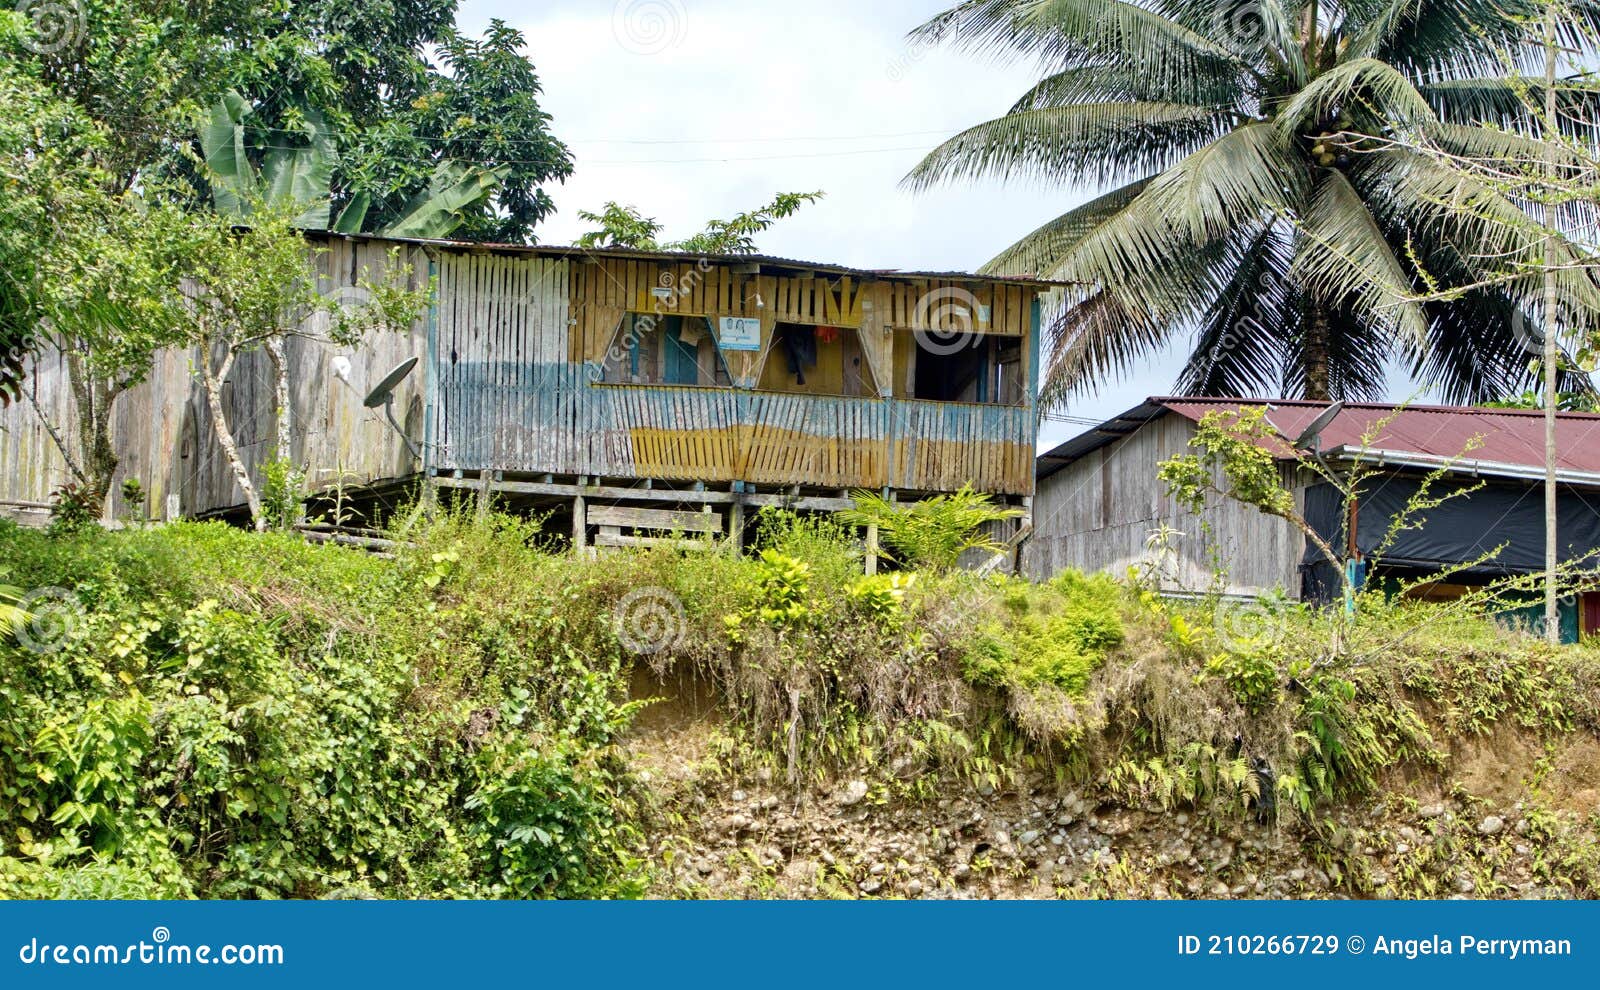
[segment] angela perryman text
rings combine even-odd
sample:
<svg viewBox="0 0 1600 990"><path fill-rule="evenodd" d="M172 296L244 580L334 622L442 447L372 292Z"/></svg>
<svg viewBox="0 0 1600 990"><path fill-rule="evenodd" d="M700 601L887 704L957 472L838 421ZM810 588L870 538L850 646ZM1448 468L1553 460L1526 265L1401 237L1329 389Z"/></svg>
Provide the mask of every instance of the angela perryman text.
<svg viewBox="0 0 1600 990"><path fill-rule="evenodd" d="M1330 956L1342 954L1399 957L1414 959L1426 956L1476 955L1513 959L1535 956L1570 956L1574 950L1570 939L1504 938L1465 934L1456 936L1434 935L1422 938L1407 938L1378 935L1369 940L1361 935L1338 936L1333 934L1297 935L1214 934L1210 935L1183 935L1178 937L1178 955L1183 956L1215 955L1230 956L1268 956L1291 955Z"/></svg>

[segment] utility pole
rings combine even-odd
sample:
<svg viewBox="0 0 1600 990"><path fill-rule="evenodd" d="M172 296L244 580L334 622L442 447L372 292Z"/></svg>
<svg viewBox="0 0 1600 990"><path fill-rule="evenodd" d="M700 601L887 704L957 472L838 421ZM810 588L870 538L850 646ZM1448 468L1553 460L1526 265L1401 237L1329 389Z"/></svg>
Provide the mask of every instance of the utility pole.
<svg viewBox="0 0 1600 990"><path fill-rule="evenodd" d="M1542 206L1541 218L1545 228L1543 243L1543 363L1546 443L1545 516L1546 529L1545 624L1546 640L1553 645L1559 645L1561 634L1557 586L1559 565L1558 559L1557 411L1559 401L1558 370L1557 314L1559 297L1554 259L1556 240L1553 231L1552 207L1548 199ZM1557 102L1556 98L1557 50L1556 23L1559 0L1548 0L1544 15L1543 40L1545 53L1544 94L1545 173L1548 181L1547 196L1553 196L1557 173L1555 157L1560 131L1556 124Z"/></svg>

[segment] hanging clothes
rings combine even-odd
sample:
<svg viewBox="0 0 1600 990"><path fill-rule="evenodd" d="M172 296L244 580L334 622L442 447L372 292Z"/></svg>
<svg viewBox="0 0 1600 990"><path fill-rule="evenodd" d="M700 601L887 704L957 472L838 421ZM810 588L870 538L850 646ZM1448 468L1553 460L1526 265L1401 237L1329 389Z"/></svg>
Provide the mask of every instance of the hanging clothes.
<svg viewBox="0 0 1600 990"><path fill-rule="evenodd" d="M782 328L781 343L785 356L789 373L795 377L797 384L805 385L804 370L817 366L817 341L814 329L807 326L788 325Z"/></svg>

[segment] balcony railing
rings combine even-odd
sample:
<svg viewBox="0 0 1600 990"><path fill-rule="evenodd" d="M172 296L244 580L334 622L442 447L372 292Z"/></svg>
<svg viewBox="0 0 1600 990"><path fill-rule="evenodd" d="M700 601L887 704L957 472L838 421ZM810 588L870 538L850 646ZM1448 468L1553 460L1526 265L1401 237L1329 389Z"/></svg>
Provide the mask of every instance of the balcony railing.
<svg viewBox="0 0 1600 990"><path fill-rule="evenodd" d="M499 366L484 374L458 366L437 383L434 466L447 470L488 470L670 480L948 491L968 483L988 493L1032 493L1034 422L1031 408L894 399L833 397L721 388L595 384L580 366L561 366L541 375Z"/></svg>

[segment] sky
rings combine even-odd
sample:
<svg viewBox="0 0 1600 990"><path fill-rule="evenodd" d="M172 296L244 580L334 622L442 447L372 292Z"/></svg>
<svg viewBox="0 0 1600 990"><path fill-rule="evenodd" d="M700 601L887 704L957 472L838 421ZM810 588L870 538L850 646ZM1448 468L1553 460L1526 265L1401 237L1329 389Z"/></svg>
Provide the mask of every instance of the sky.
<svg viewBox="0 0 1600 990"><path fill-rule="evenodd" d="M615 199L665 223L667 237L688 237L712 218L724 218L768 202L776 192L823 190L827 196L758 238L763 253L852 266L912 270L974 270L1023 235L1094 195L1094 191L1019 182L962 183L915 195L899 186L902 179L927 151L962 128L1002 114L1039 77L1033 62L996 63L992 58L911 44L905 35L954 0L816 0L803 4L772 0L463 0L457 24L474 35L496 17L521 30L544 88L541 106L553 116L553 132L573 149L577 172L563 185L548 189L560 211L535 233L543 243L568 243L589 228L576 215ZM1041 450L1079 433L1084 419L1102 420L1172 388L1182 357L1170 350L1059 412L1080 422L1045 421L1041 430Z"/></svg>

